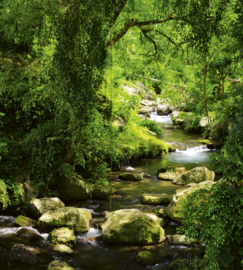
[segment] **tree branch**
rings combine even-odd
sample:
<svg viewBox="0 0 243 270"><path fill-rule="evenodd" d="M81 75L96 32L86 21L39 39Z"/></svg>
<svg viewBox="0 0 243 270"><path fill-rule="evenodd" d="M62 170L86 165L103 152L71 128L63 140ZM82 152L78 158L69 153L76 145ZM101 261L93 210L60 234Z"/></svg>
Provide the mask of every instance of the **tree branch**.
<svg viewBox="0 0 243 270"><path fill-rule="evenodd" d="M146 30L140 27L141 30L145 37L153 43L155 50L155 55L154 56L158 53L156 44L153 39L149 37L146 33Z"/></svg>
<svg viewBox="0 0 243 270"><path fill-rule="evenodd" d="M107 43L107 51L127 33L129 29L135 26L137 26L139 27L154 24L158 24L173 20L180 20L190 23L186 18L187 17L183 17L169 16L171 17L160 19L151 20L147 21L139 22L136 18L132 18L129 22L127 22L121 31Z"/></svg>
<svg viewBox="0 0 243 270"><path fill-rule="evenodd" d="M114 25L117 19L125 6L128 0L121 0L120 6L118 8L114 13L114 15L111 21L111 25Z"/></svg>
<svg viewBox="0 0 243 270"><path fill-rule="evenodd" d="M235 79L229 78L226 80L237 83L241 83L241 80L239 79Z"/></svg>

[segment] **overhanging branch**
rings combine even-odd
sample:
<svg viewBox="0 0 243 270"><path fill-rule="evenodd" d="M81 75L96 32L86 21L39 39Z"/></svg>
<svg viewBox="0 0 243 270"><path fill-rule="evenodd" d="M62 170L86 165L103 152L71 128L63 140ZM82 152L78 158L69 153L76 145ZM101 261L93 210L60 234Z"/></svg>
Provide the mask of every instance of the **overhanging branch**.
<svg viewBox="0 0 243 270"><path fill-rule="evenodd" d="M138 19L134 18L133 18L128 22L125 25L121 31L107 43L107 51L127 33L129 29L135 26L141 27L142 26L164 23L173 20L178 20L184 21L188 23L191 23L187 20L186 16L183 17L171 16L170 17L161 19L157 19L153 20L139 22Z"/></svg>

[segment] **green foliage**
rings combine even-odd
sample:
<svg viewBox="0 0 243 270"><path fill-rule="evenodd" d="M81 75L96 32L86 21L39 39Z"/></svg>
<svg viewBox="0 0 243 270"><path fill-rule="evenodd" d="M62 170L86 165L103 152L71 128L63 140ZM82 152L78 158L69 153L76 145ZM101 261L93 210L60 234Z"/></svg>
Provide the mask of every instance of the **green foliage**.
<svg viewBox="0 0 243 270"><path fill-rule="evenodd" d="M241 209L242 207L242 199L241 199L243 190L242 187L236 188L225 181L220 181L212 187L211 191L201 190L195 192L189 196L182 209L185 219L183 222L183 227L178 229L181 233L185 233L189 237L195 237L205 243L206 245L204 260L207 261L208 265L205 269L240 269L240 262L242 259L242 249L240 245L243 239L243 235L241 231L242 217ZM202 199L207 192L211 194L207 202ZM200 200L200 207L195 204L195 200Z"/></svg>
<svg viewBox="0 0 243 270"><path fill-rule="evenodd" d="M161 138L163 133L163 131L161 127L154 121L150 120L146 118L147 119L145 119L142 121L141 121L140 125L144 127L146 127L151 131L157 133L158 137Z"/></svg>
<svg viewBox="0 0 243 270"><path fill-rule="evenodd" d="M9 205L9 196L7 191L7 187L3 180L1 178L0 181L0 204L2 204L2 208L4 209L8 207L7 206Z"/></svg>

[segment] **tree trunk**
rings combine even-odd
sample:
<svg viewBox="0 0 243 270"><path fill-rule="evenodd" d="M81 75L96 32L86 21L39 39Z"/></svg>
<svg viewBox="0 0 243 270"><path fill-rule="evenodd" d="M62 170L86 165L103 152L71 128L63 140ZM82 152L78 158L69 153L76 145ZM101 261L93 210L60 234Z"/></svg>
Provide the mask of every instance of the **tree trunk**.
<svg viewBox="0 0 243 270"><path fill-rule="evenodd" d="M203 95L205 108L207 116L209 115L208 110L207 100L206 85L206 81L208 69L208 64L206 61L205 64L203 71Z"/></svg>

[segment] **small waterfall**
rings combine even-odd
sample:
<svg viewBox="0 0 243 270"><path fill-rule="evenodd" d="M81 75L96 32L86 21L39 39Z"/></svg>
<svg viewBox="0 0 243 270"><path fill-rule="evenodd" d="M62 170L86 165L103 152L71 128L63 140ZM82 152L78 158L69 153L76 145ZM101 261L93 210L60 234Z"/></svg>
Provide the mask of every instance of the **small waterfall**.
<svg viewBox="0 0 243 270"><path fill-rule="evenodd" d="M31 227L12 227L8 228L8 227L6 228L1 228L0 231L0 236L6 235L12 233L17 233L20 229L25 228L38 234L44 238L46 241L48 237L48 233L43 233L43 234L41 233L37 230Z"/></svg>
<svg viewBox="0 0 243 270"><path fill-rule="evenodd" d="M172 119L171 118L171 114L167 115L159 115L157 114L157 110L156 108L154 113L153 111L150 115L150 120L152 120L158 123L162 124L166 124L173 125Z"/></svg>
<svg viewBox="0 0 243 270"><path fill-rule="evenodd" d="M213 149L210 149L206 146L208 145L202 145L200 146L188 148L187 146L185 150L182 150L176 149L176 152L186 152L184 151L189 152L199 152L210 151Z"/></svg>

